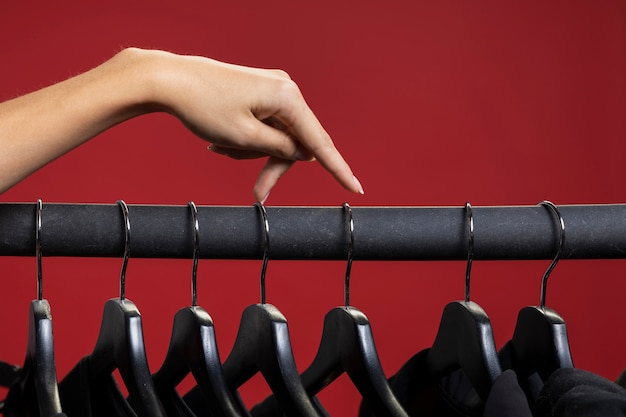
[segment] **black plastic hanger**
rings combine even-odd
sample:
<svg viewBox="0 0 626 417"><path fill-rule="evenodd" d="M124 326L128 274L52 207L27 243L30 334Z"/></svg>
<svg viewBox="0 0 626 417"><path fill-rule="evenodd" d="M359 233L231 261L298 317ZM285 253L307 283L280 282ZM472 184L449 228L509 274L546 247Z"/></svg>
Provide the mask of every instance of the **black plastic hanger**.
<svg viewBox="0 0 626 417"><path fill-rule="evenodd" d="M408 416L396 399L390 388L378 357L370 324L365 314L350 305L349 294L349 283L354 244L354 229L351 209L348 203L344 203L344 208L348 215L349 222L350 244L348 252L348 262L344 284L344 306L332 309L325 317L321 342L316 356L310 366L302 373L301 377L307 393L311 396L315 395L345 372L350 378L368 404L377 416Z"/></svg>
<svg viewBox="0 0 626 417"><path fill-rule="evenodd" d="M350 242L348 252L348 260L344 284L344 306L332 309L325 317L321 341L316 356L311 364L301 375L304 386L309 396L314 396L345 372L350 378L372 410L378 416L408 416L393 394L383 370L378 357L370 324L365 314L350 305L349 288L350 273L353 258L354 238L354 227L351 210L349 203L344 203L344 208L348 216ZM266 416L275 415L277 406L276 399L273 395L252 409L252 416Z"/></svg>
<svg viewBox="0 0 626 417"><path fill-rule="evenodd" d="M469 282L473 253L473 219L471 205L466 203L469 226L469 242L468 259L466 273L465 300L452 302L444 308L438 332L432 347L428 354L428 365L431 372L437 376L442 377L460 368L464 373L481 399L485 401L493 384L502 371L500 365L490 320L482 308L477 304L471 301L469 295Z"/></svg>
<svg viewBox="0 0 626 417"><path fill-rule="evenodd" d="M217 416L232 417L241 417L237 406L224 377L216 342L215 331L211 317L203 308L197 306L196 289L196 277L199 253L199 237L197 213L197 208L193 202L189 202L194 230L194 240L192 282L192 306L179 310L175 316L171 340L169 348L162 366L153 376L155 387L169 417L178 416L182 417L192 415L185 407L176 390L176 386L191 372L194 377L211 413Z"/></svg>
<svg viewBox="0 0 626 417"><path fill-rule="evenodd" d="M124 218L126 242L120 284L120 297L108 300L105 305L100 332L94 350L88 359L91 379L112 378L111 373L117 368L132 400L132 407L139 417L165 417L165 413L160 403L154 387L146 356L142 329L141 316L135 304L125 298L125 274L130 252L130 224L128 214L128 208L122 200L117 202L121 206Z"/></svg>
<svg viewBox="0 0 626 417"><path fill-rule="evenodd" d="M54 352L51 311L49 303L43 297L41 236L42 216L43 204L39 198L36 209L36 252L38 276L38 295L37 300L32 300L29 311L29 323L27 349L24 365L17 380L12 386L7 396L5 416L22 415L47 417L56 415L62 412L58 388Z"/></svg>
<svg viewBox="0 0 626 417"><path fill-rule="evenodd" d="M264 228L264 248L263 265L261 275L261 303L249 306L243 312L237 336L232 351L224 363L223 368L228 384L233 391L237 389L256 374L260 372L276 397L279 405L285 415L290 417L303 416L319 416L303 386L293 356L286 319L275 306L266 303L265 284L265 276L269 255L269 225L265 208L261 203L255 203L261 214Z"/></svg>
<svg viewBox="0 0 626 417"><path fill-rule="evenodd" d="M558 218L560 229L558 249L554 259L543 275L540 300L540 305L526 307L520 310L513 337L511 341L514 369L520 378L525 378L534 373L538 373L542 381L546 379L556 370L560 368L574 368L570 350L565 322L557 312L545 306L547 282L549 276L559 260L563 250L565 227L563 219L557 207L551 201L543 201L541 204L551 209Z"/></svg>

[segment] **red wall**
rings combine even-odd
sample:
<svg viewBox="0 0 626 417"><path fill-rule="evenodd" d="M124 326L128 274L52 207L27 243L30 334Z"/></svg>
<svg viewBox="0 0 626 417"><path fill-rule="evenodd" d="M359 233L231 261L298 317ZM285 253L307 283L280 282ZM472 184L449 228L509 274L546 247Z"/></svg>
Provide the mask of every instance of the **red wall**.
<svg viewBox="0 0 626 417"><path fill-rule="evenodd" d="M290 2L277 0L266 2L121 2L9 2L0 9L0 100L5 100L94 67L124 46L160 48L253 66L282 68L291 74L365 187L366 196L348 195L316 164L297 165L272 193L267 205L339 205L347 199L352 205L493 205L534 204L546 198L560 204L625 202L626 167L626 5L623 1L501 2L343 1ZM252 205L252 187L262 161L234 162L206 152L206 144L190 135L176 120L164 115L150 115L121 125L51 164L1 196L0 201L110 203L122 198L129 204L149 204ZM443 305L462 296L465 265L460 262L355 262L352 274L352 302L370 317L383 367L391 375L412 354L432 344ZM626 365L623 308L626 262L620 261L562 261L552 273L547 302L567 320L575 364L614 379ZM60 378L94 346L104 301L117 295L120 259L44 258L45 294L53 308L57 367ZM287 316L298 366L306 367L316 351L325 312L342 302L343 262L272 262L268 271L268 299ZM142 312L150 365L157 370L166 352L174 312L189 303L190 260L130 260L126 292ZM472 295L491 317L498 346L510 338L519 308L538 302L540 279L548 261L474 263ZM199 265L199 301L215 319L222 357L229 354L243 308L258 301L259 261L206 261ZM0 359L21 364L25 350L28 303L35 295L36 268L34 258L0 258ZM333 415L354 415L359 396L345 377L325 390L321 398ZM257 377L242 390L247 403L252 404L268 392L262 380Z"/></svg>

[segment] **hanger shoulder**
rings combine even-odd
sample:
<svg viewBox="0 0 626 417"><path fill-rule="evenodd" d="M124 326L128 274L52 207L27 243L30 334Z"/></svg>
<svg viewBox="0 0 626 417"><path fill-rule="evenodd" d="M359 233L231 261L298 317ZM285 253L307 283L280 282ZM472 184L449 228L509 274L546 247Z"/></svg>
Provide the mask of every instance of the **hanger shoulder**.
<svg viewBox="0 0 626 417"><path fill-rule="evenodd" d="M309 367L302 373L302 380L308 394L312 396L316 394L342 374L346 372L362 395L379 415L406 416L406 412L402 408L391 391L378 357L370 324L365 314L353 307L337 307L328 312L325 318L323 332L317 355Z"/></svg>
<svg viewBox="0 0 626 417"><path fill-rule="evenodd" d="M224 374L231 389L235 390L252 377L255 373L260 372L264 377L285 414L291 416L318 416L317 412L311 402L302 384L293 355L286 318L275 307L269 304L256 304L246 308L243 313L237 337L231 353L223 364Z"/></svg>
<svg viewBox="0 0 626 417"><path fill-rule="evenodd" d="M342 345L340 339L342 328L343 315L339 307L327 313L325 317L320 344L316 355L309 367L302 373L301 377L304 385L309 395L313 396L319 392L331 383L344 372L342 365L341 355Z"/></svg>
<svg viewBox="0 0 626 417"><path fill-rule="evenodd" d="M141 316L135 304L129 300L121 300L116 298L108 300L105 304L99 335L94 348L90 357L90 368L92 373L98 375L112 372L123 361L125 355L130 360L142 360L142 356L145 352L140 351L143 346L143 335L141 325ZM139 341L141 346L136 346L134 341Z"/></svg>
<svg viewBox="0 0 626 417"><path fill-rule="evenodd" d="M128 393L139 416L164 417L165 415L155 390L146 355L142 327L141 316L135 304L131 300L110 299L105 304L102 323L99 336L92 354L89 357L90 376L94 378L109 377L113 370L118 369Z"/></svg>
<svg viewBox="0 0 626 417"><path fill-rule="evenodd" d="M574 368L570 350L565 320L553 309L530 306L520 310L511 343L513 350L516 371L522 376L537 371L544 381L554 370L561 368Z"/></svg>
<svg viewBox="0 0 626 417"><path fill-rule="evenodd" d="M490 388L501 373L494 337L489 318L481 307L477 303L460 301L449 303L444 309L438 332L432 347L428 354L428 362L430 370L435 376L443 376L460 367L470 380L474 388L483 400L487 398Z"/></svg>
<svg viewBox="0 0 626 417"><path fill-rule="evenodd" d="M210 316L202 309L190 307L179 310L175 315L169 347L163 364L153 377L157 389L171 389L177 386L190 371L192 364L201 363L205 360L209 361L213 358L205 356L204 343L208 343L213 347L211 335L213 326L213 322ZM202 338L204 334L208 335L207 339Z"/></svg>
<svg viewBox="0 0 626 417"><path fill-rule="evenodd" d="M339 309L343 326L341 342L342 348L342 359L343 367L359 391L377 415L402 416L406 417L407 415L390 388L376 349L371 325L365 314L355 308L346 307Z"/></svg>
<svg viewBox="0 0 626 417"><path fill-rule="evenodd" d="M275 348L274 348L277 326L286 325L286 319L274 306L267 304L255 304L247 307L242 314L237 336L231 352L223 364L223 368L226 379L231 389L235 389L242 385L260 370L260 366L268 356L274 356Z"/></svg>
<svg viewBox="0 0 626 417"><path fill-rule="evenodd" d="M153 376L154 383L159 396L170 395L189 372L193 375L204 398L215 412L226 417L236 417L240 415L224 376L218 351L213 320L207 312L200 307L189 307L179 310L175 316L172 334L169 348L162 366Z"/></svg>
<svg viewBox="0 0 626 417"><path fill-rule="evenodd" d="M350 370L357 374L357 367L364 366L363 354L376 355L376 351L369 348L374 345L367 317L357 309L349 307L337 307L328 312L325 317L321 341L316 356L311 364L302 374L303 383L310 395L315 395L328 385L344 372Z"/></svg>
<svg viewBox="0 0 626 417"><path fill-rule="evenodd" d="M26 358L24 368L27 372L24 377L33 379L40 415L53 415L61 412L61 406L59 394L55 362L52 326L52 317L49 302L45 300L32 300L30 308L30 318Z"/></svg>

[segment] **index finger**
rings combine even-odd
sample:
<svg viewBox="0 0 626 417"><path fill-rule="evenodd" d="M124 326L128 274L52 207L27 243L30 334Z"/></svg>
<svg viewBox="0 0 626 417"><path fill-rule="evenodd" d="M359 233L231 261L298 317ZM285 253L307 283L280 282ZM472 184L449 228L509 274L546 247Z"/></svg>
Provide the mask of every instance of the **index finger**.
<svg viewBox="0 0 626 417"><path fill-rule="evenodd" d="M282 119L290 128L298 140L341 185L348 190L360 194L364 194L363 188L347 163L335 146L330 136L325 130L315 115L305 102L303 97L299 94L300 105L288 107L291 110L287 113L279 112L278 117Z"/></svg>

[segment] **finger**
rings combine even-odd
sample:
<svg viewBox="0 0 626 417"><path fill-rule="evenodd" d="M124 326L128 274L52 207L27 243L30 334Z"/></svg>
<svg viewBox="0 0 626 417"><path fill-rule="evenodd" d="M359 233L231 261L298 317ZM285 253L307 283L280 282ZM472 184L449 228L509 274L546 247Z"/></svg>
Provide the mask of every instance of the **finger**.
<svg viewBox="0 0 626 417"><path fill-rule="evenodd" d="M266 123L255 118L251 115L253 119L252 124L253 128L249 129L241 148L249 149L282 159L291 160L310 161L314 159L308 149L304 146L289 132L289 128L280 123L272 122L273 126L271 126Z"/></svg>
<svg viewBox="0 0 626 417"><path fill-rule="evenodd" d="M260 172L253 190L256 201L264 203L267 199L271 190L283 174L287 172L293 165L296 161L283 159L274 157L270 157Z"/></svg>
<svg viewBox="0 0 626 417"><path fill-rule="evenodd" d="M207 149L210 151L220 155L223 155L236 160L255 159L257 158L268 157L268 154L259 151L255 151L235 148L231 148L213 144L211 144Z"/></svg>
<svg viewBox="0 0 626 417"><path fill-rule="evenodd" d="M290 128L303 146L319 161L321 165L333 175L337 181L347 189L353 192L364 194L363 189L360 183L345 160L336 148L332 140L308 106L304 102L304 105L291 107L292 111L280 113L276 115L288 125L287 120L292 120Z"/></svg>

